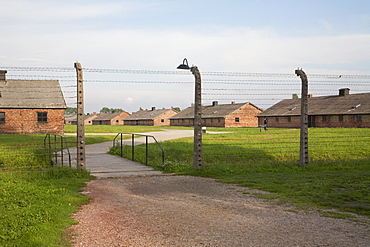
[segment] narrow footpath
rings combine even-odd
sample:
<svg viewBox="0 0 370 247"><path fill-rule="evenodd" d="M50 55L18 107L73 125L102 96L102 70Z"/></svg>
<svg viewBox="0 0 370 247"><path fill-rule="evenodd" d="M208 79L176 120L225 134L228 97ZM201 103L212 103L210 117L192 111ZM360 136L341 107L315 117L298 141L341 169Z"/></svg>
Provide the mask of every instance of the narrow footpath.
<svg viewBox="0 0 370 247"><path fill-rule="evenodd" d="M107 178L114 178L136 176L141 176L162 175L162 172L156 171L151 167L129 160L116 156L108 154L109 149L113 146L113 142L105 142L85 146L86 162L86 167L91 173L94 176L98 179ZM175 139L193 136L193 130L178 130L173 129L169 130L166 130L154 132L141 133L139 134L151 135L155 137L158 142ZM141 137L139 138L135 138L135 146L146 142L144 137ZM74 147L71 152L72 157L76 157L76 150ZM207 132L210 134L225 133L223 132ZM153 143L153 139L149 139L149 143ZM99 133L94 135L100 135Z"/></svg>

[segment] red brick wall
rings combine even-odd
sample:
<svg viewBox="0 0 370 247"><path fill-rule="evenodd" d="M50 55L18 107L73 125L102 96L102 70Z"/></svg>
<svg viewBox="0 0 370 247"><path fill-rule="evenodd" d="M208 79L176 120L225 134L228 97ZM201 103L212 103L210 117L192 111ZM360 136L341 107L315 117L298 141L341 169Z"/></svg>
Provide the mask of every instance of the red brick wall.
<svg viewBox="0 0 370 247"><path fill-rule="evenodd" d="M173 126L184 126L189 127L194 126L193 121L193 119L172 119L174 120L170 120L170 125Z"/></svg>
<svg viewBox="0 0 370 247"><path fill-rule="evenodd" d="M326 121L324 121L323 116L315 116L315 123L314 127L360 127L358 128L364 127L369 128L370 126L370 115L362 115L362 121L357 121L356 119L356 115L343 115L343 121L339 121L339 116L337 115L327 115L326 117Z"/></svg>
<svg viewBox="0 0 370 247"><path fill-rule="evenodd" d="M126 112L122 112L122 113L112 119L111 118L110 125L123 125L124 123L123 119L129 116L130 115Z"/></svg>
<svg viewBox="0 0 370 247"><path fill-rule="evenodd" d="M153 125L156 126L170 126L170 120L169 118L177 114L177 112L173 110L170 110L166 112L158 117L154 119ZM163 119L163 123L162 121Z"/></svg>
<svg viewBox="0 0 370 247"><path fill-rule="evenodd" d="M124 125L137 125L139 124L135 121L137 120L124 120Z"/></svg>
<svg viewBox="0 0 370 247"><path fill-rule="evenodd" d="M343 121L339 121L339 115L327 115L325 122L322 116L314 116L314 121L313 119L312 127L355 127L353 128L359 127L359 128L363 127L370 128L370 114L366 115L362 115L362 121L356 121L356 115L343 115ZM292 116L289 122L287 116L282 117L278 117L279 121L276 121L276 117L268 117L268 127L273 127L294 128L300 128L300 116ZM259 117L259 125L263 125L263 117Z"/></svg>
<svg viewBox="0 0 370 247"><path fill-rule="evenodd" d="M96 118L97 117L99 116L97 115L91 115L86 119L84 121L84 125L92 125L92 120Z"/></svg>
<svg viewBox="0 0 370 247"><path fill-rule="evenodd" d="M203 118L202 121L202 126L211 127L225 127L225 118Z"/></svg>
<svg viewBox="0 0 370 247"><path fill-rule="evenodd" d="M5 122L0 124L0 133L17 134L46 134L46 133L64 135L64 109L0 109L0 112L5 112ZM37 112L47 112L47 122L37 122Z"/></svg>
<svg viewBox="0 0 370 247"><path fill-rule="evenodd" d="M262 111L248 104L242 107L229 115L225 118L220 117L210 118L202 118L202 126L211 127L258 127L258 118L255 116ZM193 119L175 119L171 121L171 126L193 126ZM235 122L235 118L239 118L239 122Z"/></svg>
<svg viewBox="0 0 370 247"><path fill-rule="evenodd" d="M125 120L124 123L126 125L133 125L152 126L170 126L170 119L168 119L178 113L177 112L173 110L170 110L165 113L161 115L153 120ZM163 119L163 123L162 121Z"/></svg>
<svg viewBox="0 0 370 247"><path fill-rule="evenodd" d="M262 112L258 109L251 105L247 104L226 117L225 122L225 127L257 127L258 125L258 119L256 115ZM239 118L239 122L234 121L237 118Z"/></svg>
<svg viewBox="0 0 370 247"><path fill-rule="evenodd" d="M289 117L287 116L283 116L281 117L268 117L267 127L273 127L292 128L300 128L300 116L291 116L289 121ZM263 125L263 123L264 117L259 117L258 122L259 125Z"/></svg>

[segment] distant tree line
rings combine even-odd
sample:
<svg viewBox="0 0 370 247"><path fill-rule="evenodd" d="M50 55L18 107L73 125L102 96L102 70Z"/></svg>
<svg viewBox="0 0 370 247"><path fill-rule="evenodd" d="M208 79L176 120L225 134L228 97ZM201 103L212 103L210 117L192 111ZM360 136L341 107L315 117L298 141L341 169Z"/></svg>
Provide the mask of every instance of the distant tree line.
<svg viewBox="0 0 370 247"><path fill-rule="evenodd" d="M64 110L65 114L66 115L77 114L77 107L68 107Z"/></svg>
<svg viewBox="0 0 370 247"><path fill-rule="evenodd" d="M102 113L108 113L119 112L123 112L123 109L119 108L112 108L104 107L99 111Z"/></svg>

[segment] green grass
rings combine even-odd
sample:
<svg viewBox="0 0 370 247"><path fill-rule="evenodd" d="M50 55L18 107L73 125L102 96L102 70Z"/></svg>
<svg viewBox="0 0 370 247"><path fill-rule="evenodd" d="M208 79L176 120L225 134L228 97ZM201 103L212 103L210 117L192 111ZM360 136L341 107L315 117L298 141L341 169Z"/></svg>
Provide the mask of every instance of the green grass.
<svg viewBox="0 0 370 247"><path fill-rule="evenodd" d="M69 217L82 205L88 202L89 198L78 193L92 177L86 172L64 167L52 167L48 157L48 153L44 148L44 141L45 135L11 135L1 134L0 139L0 246L70 246L69 237L66 229L71 225L77 223ZM87 126L87 133L106 133L158 131L162 128L144 127L132 127L122 130L122 126ZM113 135L100 135L96 136L86 135L85 140L87 145L101 142L112 141ZM76 147L76 136L66 136L69 147ZM66 132L75 132L75 126L66 126Z"/></svg>
<svg viewBox="0 0 370 247"><path fill-rule="evenodd" d="M45 135L9 135L1 134L0 139L0 246L70 246L69 239L65 229L76 222L69 217L82 205L88 202L89 198L78 193L92 177L86 172L64 167L51 167L48 151L44 150L44 141ZM86 140L88 144L112 140L112 136L87 136ZM76 138L68 135L67 140L71 146L75 146Z"/></svg>
<svg viewBox="0 0 370 247"><path fill-rule="evenodd" d="M203 140L204 167L199 170L192 169L193 155L193 138L188 138L160 143L165 150L166 160L164 164L160 163L160 154L150 151L150 162L156 169L183 174L216 178L223 182L240 185L253 189L258 189L271 192L267 194L256 194L256 196L282 204L293 204L300 208L319 208L324 216L343 218L347 218L351 215L325 210L332 209L369 216L370 208L370 129L319 129L313 128L309 130L309 145L310 167L298 168L299 150L299 129L271 129L265 133L256 128L206 128L211 131L224 131L233 132L215 135L205 134ZM87 174L71 168L49 167L49 163L41 158L45 155L39 145L33 144L43 142L44 135L0 135L0 246L69 246L66 230L70 225L76 223L69 217L81 205L88 202L89 198L77 192L92 178ZM121 126L86 126L86 133L107 133L130 132L135 133L160 130L165 128L133 126L123 130ZM112 141L113 135L99 136L86 135L86 145L106 141ZM23 172L15 173L3 168L24 166ZM75 146L76 136L66 136L69 146ZM138 149L134 156L143 162L144 150ZM76 126L66 126L66 132L75 132ZM240 192L247 196L254 193L244 190ZM4 159L9 159L10 163L5 165ZM33 167L33 172L29 172L29 167ZM21 149L24 155L19 155Z"/></svg>
<svg viewBox="0 0 370 247"><path fill-rule="evenodd" d="M13 168L36 169L44 167L49 167L51 164L49 158L49 151L45 148L44 143L45 135L27 135L5 134L0 134L0 168ZM94 136L86 135L85 140L86 145L103 142L110 142L114 139L112 135L102 135ZM77 142L76 136L66 136L66 140L68 144L69 148L75 147ZM58 141L57 147L60 147Z"/></svg>
<svg viewBox="0 0 370 247"><path fill-rule="evenodd" d="M77 192L91 179L88 173L69 168L55 167L43 169L37 172L10 173L6 172L0 173L0 246L70 246L66 233L66 228L76 223L70 216L74 212L82 205L88 202L89 198Z"/></svg>
<svg viewBox="0 0 370 247"><path fill-rule="evenodd" d="M299 168L299 129L271 129L265 132L261 132L256 128L233 128L221 129L207 128L207 130L228 131L233 132L214 135L208 134L203 135L203 167L197 171L192 168L193 156L193 138L187 138L160 143L165 151L165 163L163 164L151 153L152 160L149 164L159 170L181 174L216 178L223 182L241 185L253 189L258 189L270 192L271 193L258 196L275 202L293 204L301 208L337 209L343 212L350 212L370 217L370 129L345 128L309 128L309 167ZM136 157L139 162L144 159L144 151L136 151Z"/></svg>

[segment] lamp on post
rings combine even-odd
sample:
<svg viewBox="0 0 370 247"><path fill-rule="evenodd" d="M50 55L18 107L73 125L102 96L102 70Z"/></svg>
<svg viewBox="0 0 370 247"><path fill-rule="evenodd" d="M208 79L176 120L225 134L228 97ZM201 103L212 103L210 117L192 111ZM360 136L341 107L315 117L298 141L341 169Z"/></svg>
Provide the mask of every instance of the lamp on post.
<svg viewBox="0 0 370 247"><path fill-rule="evenodd" d="M197 67L195 66L189 67L187 59L186 58L182 61L184 62L178 66L177 69L183 69L190 70L194 76L195 78L195 86L194 109L194 158L193 163L194 169L199 169L202 165L202 120L201 97L201 78L200 73Z"/></svg>

